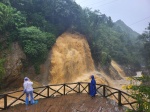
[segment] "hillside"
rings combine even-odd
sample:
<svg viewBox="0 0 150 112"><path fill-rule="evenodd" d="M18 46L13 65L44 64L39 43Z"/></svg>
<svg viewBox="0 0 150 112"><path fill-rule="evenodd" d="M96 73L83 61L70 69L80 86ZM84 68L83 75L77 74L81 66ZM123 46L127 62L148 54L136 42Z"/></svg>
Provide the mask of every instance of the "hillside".
<svg viewBox="0 0 150 112"><path fill-rule="evenodd" d="M78 32L85 35L90 47L95 64L97 67L100 61L104 64L109 63L109 58L103 62L101 57L103 52L110 58L110 57L119 63L123 65L131 65L135 66L134 63L139 63L136 55L138 51L134 50L136 49L135 41L137 38L137 33L135 32L127 26L120 20L114 23L112 22L111 17L107 17L105 14L101 14L101 12L97 11L93 11L87 8L83 9L73 0L48 0L44 1L34 0L35 1L27 0L23 0L19 1L13 0L8 0L6 1L1 1L5 4L0 4L2 12L5 12L2 16L2 20L1 31L5 38L4 40L11 42L12 41L18 41L23 49L28 58L33 65L39 68L38 63L42 63L46 56L48 55L47 52L52 46L55 42L57 37L61 35L64 31ZM10 16L4 16L8 14ZM38 43L36 45L33 43ZM30 60L31 58L35 60ZM135 38L135 40L131 39ZM7 34L7 39L6 37Z"/></svg>
<svg viewBox="0 0 150 112"><path fill-rule="evenodd" d="M0 4L0 9L1 13L0 18L1 23L0 28L0 67L1 71L0 76L0 82L2 86L1 88L6 87L14 87L22 85L20 79L27 76L36 81L40 81L43 85L50 83L47 80L50 74L52 76L51 78L57 75L62 75L64 81L61 82L71 80L70 76L64 76L70 74L76 75L89 70L89 73L95 66L95 70L99 70L105 68L106 71L110 70L108 77L113 73L118 75L116 70L113 71L114 68L111 65L112 59L116 62L125 67L133 66L134 71L139 62L137 55L137 47L133 41L132 41L130 32L126 33L127 27L123 29L125 26L124 24L120 22L120 26L122 25L122 30L118 30L114 29L115 23L113 23L110 17L108 17L104 14L102 14L98 11L93 11L87 8L83 9L73 0L23 0L19 1L13 0L3 0ZM72 40L72 36L68 36L65 40L61 39L61 43L57 44L60 37L65 32L70 32L68 35L75 34L77 32L83 35L86 42L80 43L82 39ZM15 49L16 44L20 52L17 53ZM116 79L116 75L112 75L111 78ZM57 81L53 78L54 82L58 82L59 78L58 77ZM79 54L73 58L74 54ZM77 71L73 72L74 67ZM65 41L71 44L67 45ZM76 67L79 66L85 66L83 67ZM65 42L66 46L63 46ZM71 45L75 45L71 47ZM20 53L22 54L20 57ZM69 60L65 59L68 58ZM59 62L61 63L54 63ZM52 69L55 68L56 70Z"/></svg>
<svg viewBox="0 0 150 112"><path fill-rule="evenodd" d="M101 67L100 66L100 70L96 70L96 67L94 66L94 62L91 56L91 52L88 44L86 38L82 35L78 33L71 33L67 32L69 33L64 33L60 36L59 36L51 50L47 53L49 54L46 60L43 64L40 65L40 74L36 76L36 69L31 65L26 66L28 67L23 66L24 62L20 60L26 60L25 54L23 52L18 43L13 43L12 49L10 49L10 53L7 57L6 56L7 62L5 66L6 74L3 80L4 86L5 87L11 90L15 88L22 88L22 85L24 76L28 76L35 83L34 86L35 87L39 85L56 84L60 83L75 82L90 82L90 77L92 74L95 76L97 83L109 85L116 87L115 81L124 80L125 74L123 69L114 61L112 61L110 66L107 70L107 72ZM118 83L119 84L125 84L125 80L124 82ZM117 85L118 88L121 88L121 85ZM12 65L14 66L9 66Z"/></svg>
<svg viewBox="0 0 150 112"><path fill-rule="evenodd" d="M117 20L114 24L114 28L117 30L121 30L118 32L124 32L129 35L132 39L138 39L136 38L140 35L135 31L134 31L121 20Z"/></svg>

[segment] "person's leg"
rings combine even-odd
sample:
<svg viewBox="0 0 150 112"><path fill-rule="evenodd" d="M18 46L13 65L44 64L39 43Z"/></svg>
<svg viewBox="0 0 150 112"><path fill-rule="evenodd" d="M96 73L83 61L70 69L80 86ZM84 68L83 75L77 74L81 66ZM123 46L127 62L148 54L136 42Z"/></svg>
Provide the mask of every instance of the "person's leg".
<svg viewBox="0 0 150 112"><path fill-rule="evenodd" d="M28 110L29 98L29 92L26 92L25 105L26 103L26 110Z"/></svg>
<svg viewBox="0 0 150 112"><path fill-rule="evenodd" d="M34 102L33 91L30 91L29 95L30 93L30 100L31 102L29 103L34 104Z"/></svg>
<svg viewBox="0 0 150 112"><path fill-rule="evenodd" d="M26 92L26 96L25 103L27 106L29 103L29 94L30 93Z"/></svg>

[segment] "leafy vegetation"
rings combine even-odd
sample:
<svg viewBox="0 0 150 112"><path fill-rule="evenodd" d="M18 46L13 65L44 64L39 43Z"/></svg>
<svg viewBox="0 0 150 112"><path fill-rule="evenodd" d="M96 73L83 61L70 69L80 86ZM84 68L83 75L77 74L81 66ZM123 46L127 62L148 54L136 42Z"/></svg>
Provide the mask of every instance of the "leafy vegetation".
<svg viewBox="0 0 150 112"><path fill-rule="evenodd" d="M55 41L55 37L53 34L46 32L42 31L38 28L33 26L27 27L27 23L26 18L23 13L8 5L9 6L7 6L2 3L0 3L0 20L2 24L0 26L0 31L2 35L6 38L2 39L2 43L6 42L19 41L19 42L28 58L28 59L32 64L39 65L43 62L47 55L48 51L54 43ZM3 46L0 47L3 48ZM35 67L38 68L40 67Z"/></svg>
<svg viewBox="0 0 150 112"><path fill-rule="evenodd" d="M2 81L3 76L4 78L5 70L4 65L5 59L0 59L0 90L3 84L1 83Z"/></svg>
<svg viewBox="0 0 150 112"><path fill-rule="evenodd" d="M150 110L150 77L148 75L144 75L141 77L131 77L130 80L131 84L126 86L126 90L127 88L135 99L136 99L138 103L137 107L136 107L138 112L149 112ZM128 112L135 112L132 110L128 110ZM137 84L140 82L141 82L141 84Z"/></svg>
<svg viewBox="0 0 150 112"><path fill-rule="evenodd" d="M5 72L4 65L5 59L0 59L0 79L2 79L2 75L3 76Z"/></svg>
<svg viewBox="0 0 150 112"><path fill-rule="evenodd" d="M48 48L50 48L53 44L55 42L54 39L55 41L54 35L53 35L49 33L43 32L37 28L33 26L29 27L20 28L19 33L19 40L21 43L23 49L25 53L29 58L31 62L36 63L37 61L41 61L43 62L42 60L46 57L48 52ZM38 58L39 60L36 59Z"/></svg>
<svg viewBox="0 0 150 112"><path fill-rule="evenodd" d="M146 30L143 34L139 36L139 39L142 41L143 47L141 50L142 52L140 53L142 53L145 60L145 63L148 69L150 68L150 22L149 25Z"/></svg>
<svg viewBox="0 0 150 112"><path fill-rule="evenodd" d="M73 0L2 0L3 3L1 3L2 9L10 9L13 11L5 11L6 15L8 12L12 14L7 14L11 17L6 17L5 21L1 31L9 33L9 40L18 41L22 47L28 58L32 63L36 65L40 63L46 58L47 52L55 42L57 36L61 34L65 31L76 31L81 33L85 35L89 43L93 58L96 65L100 64L107 67L111 61L112 58L121 64L126 65L135 65L139 64L139 60L137 56L137 52L135 47L136 41L135 41L138 34L133 31L120 21L114 23L111 19L111 17L108 17L104 14L97 10L93 11L87 8L83 9ZM12 17L14 19L8 19ZM10 22L12 24L7 24Z"/></svg>
<svg viewBox="0 0 150 112"><path fill-rule="evenodd" d="M36 27L32 26L30 27L24 27L19 29L19 41L26 55L31 63L34 64L35 68L35 71L36 69L37 73L39 73L39 69L38 69L40 64L46 59L48 52L48 51L52 46L55 42L55 36L53 34L45 32L43 32Z"/></svg>
<svg viewBox="0 0 150 112"><path fill-rule="evenodd" d="M8 36L13 35L14 32L18 31L18 29L26 25L26 21L24 16L22 15L20 11L18 11L14 8L10 6L7 6L2 3L0 3L0 23L1 21L0 28L0 33L5 34L3 35Z"/></svg>

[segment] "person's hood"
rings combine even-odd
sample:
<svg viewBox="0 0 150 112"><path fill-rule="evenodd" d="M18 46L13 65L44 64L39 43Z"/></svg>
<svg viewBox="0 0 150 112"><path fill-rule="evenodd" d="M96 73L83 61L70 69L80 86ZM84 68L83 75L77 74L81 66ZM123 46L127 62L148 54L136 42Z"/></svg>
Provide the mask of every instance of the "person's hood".
<svg viewBox="0 0 150 112"><path fill-rule="evenodd" d="M25 76L24 81L28 81L29 79L30 78L26 77Z"/></svg>
<svg viewBox="0 0 150 112"><path fill-rule="evenodd" d="M94 79L94 75L92 75L91 78Z"/></svg>

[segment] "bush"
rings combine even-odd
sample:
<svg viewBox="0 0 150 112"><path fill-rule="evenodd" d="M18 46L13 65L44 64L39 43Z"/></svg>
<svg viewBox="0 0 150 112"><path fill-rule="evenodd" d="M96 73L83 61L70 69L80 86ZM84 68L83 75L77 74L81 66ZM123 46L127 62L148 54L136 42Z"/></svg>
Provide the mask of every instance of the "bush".
<svg viewBox="0 0 150 112"><path fill-rule="evenodd" d="M9 6L7 6L2 3L0 3L0 24L1 22L0 27L0 31L3 33L7 33L5 32L9 33L7 32L12 33L14 31L18 30L20 28L25 26L26 24L26 19L21 13L21 12L16 10L16 9Z"/></svg>
<svg viewBox="0 0 150 112"><path fill-rule="evenodd" d="M5 73L4 62L5 64L5 59L0 59L0 89L2 86L2 80Z"/></svg>
<svg viewBox="0 0 150 112"><path fill-rule="evenodd" d="M106 64L106 66L110 64L111 63L111 59L110 55L106 54L108 53L102 52L101 57L101 62L102 66L105 66Z"/></svg>
<svg viewBox="0 0 150 112"><path fill-rule="evenodd" d="M126 89L130 90L131 93L134 98L136 98L137 101L139 105L137 105L137 111L140 112L150 112L150 76L146 76L144 75L141 77L132 77L131 80L131 84L126 87ZM141 84L139 85L137 85L137 82L141 82ZM133 110L129 110L128 112L134 112ZM136 83L133 83L134 82Z"/></svg>
<svg viewBox="0 0 150 112"><path fill-rule="evenodd" d="M5 59L0 59L0 80L5 73L5 70L4 65Z"/></svg>
<svg viewBox="0 0 150 112"><path fill-rule="evenodd" d="M30 27L28 27L20 28L19 33L19 40L22 47L29 60L34 64L37 63L42 63L45 59L48 53L48 50L51 48L55 41L55 36L53 34L45 32L43 32L36 27L32 26Z"/></svg>

